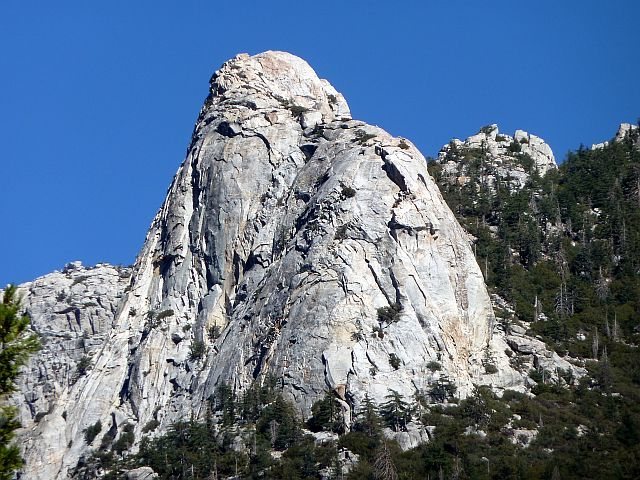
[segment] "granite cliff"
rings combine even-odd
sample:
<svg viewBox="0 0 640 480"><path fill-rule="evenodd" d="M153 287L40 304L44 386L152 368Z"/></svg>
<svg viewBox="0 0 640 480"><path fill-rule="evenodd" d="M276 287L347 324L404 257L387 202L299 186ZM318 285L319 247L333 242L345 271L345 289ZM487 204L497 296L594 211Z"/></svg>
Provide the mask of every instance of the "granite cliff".
<svg viewBox="0 0 640 480"><path fill-rule="evenodd" d="M240 55L224 64L211 78L210 91L195 125L192 141L132 270L101 266L88 272L77 265L24 286L35 329L48 335L46 349L33 360L24 382L23 417L27 479L67 478L82 457L108 433L114 439L124 425L132 425L136 440L150 423L161 432L177 419L204 416L210 396L221 382L227 382L238 392L273 375L304 415L327 389L337 393L346 419L366 394L380 402L391 388L408 399L444 375L456 384L463 397L475 382L515 387L524 383L505 358L503 340L493 341L494 315L490 299L467 236L444 201L419 151L406 139L392 137L382 129L352 119L345 99L300 58L279 51L252 56ZM102 432L87 446L84 431L100 421ZM540 169L553 168L553 156L541 147ZM487 378L483 363L489 357L501 367ZM426 367L434 361L442 365L441 373ZM527 136L530 148L540 145Z"/></svg>

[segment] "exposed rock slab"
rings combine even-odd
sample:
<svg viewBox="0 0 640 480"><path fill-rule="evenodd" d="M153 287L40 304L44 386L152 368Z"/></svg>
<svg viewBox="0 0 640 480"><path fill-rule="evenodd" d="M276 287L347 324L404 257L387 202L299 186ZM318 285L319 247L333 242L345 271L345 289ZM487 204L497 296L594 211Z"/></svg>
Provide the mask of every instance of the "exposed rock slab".
<svg viewBox="0 0 640 480"><path fill-rule="evenodd" d="M611 142L616 143L622 142L628 140L634 143L636 147L640 147L640 126L628 123L621 123L614 137L611 141L607 141L595 144L592 144L591 149L594 150L601 149L609 145Z"/></svg>

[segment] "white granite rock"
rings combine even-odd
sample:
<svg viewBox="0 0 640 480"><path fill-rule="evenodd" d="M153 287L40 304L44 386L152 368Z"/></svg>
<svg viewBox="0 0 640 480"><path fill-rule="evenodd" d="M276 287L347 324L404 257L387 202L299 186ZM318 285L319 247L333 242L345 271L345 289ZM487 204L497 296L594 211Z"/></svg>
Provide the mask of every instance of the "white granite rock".
<svg viewBox="0 0 640 480"><path fill-rule="evenodd" d="M619 127L617 132L614 138L614 142L621 142L626 138L631 135L637 135L639 127L640 126L628 123L622 123Z"/></svg>
<svg viewBox="0 0 640 480"><path fill-rule="evenodd" d="M436 160L442 167L444 172L452 184L464 185L470 181L469 152L475 152L475 156L482 155L484 160L482 166L482 181L487 183L490 188L494 188L498 180L504 180L508 179L512 188L517 189L524 187L533 171L542 176L550 170L557 168L552 149L540 138L521 130L516 130L513 136L501 134L497 125L484 126L477 134L468 137L465 141L454 139L448 144L443 146Z"/></svg>
<svg viewBox="0 0 640 480"><path fill-rule="evenodd" d="M150 467L140 467L126 472L125 475L126 480L152 480L158 478L158 474L153 471Z"/></svg>
<svg viewBox="0 0 640 480"><path fill-rule="evenodd" d="M157 416L160 432L176 420L204 416L210 396L221 382L229 382L237 393L270 374L280 379L286 393L305 415L328 388L337 391L344 409L357 409L365 393L380 404L392 388L408 399L429 389L433 376L426 364L437 360L463 397L482 377L482 360L492 341L493 309L466 235L443 200L427 171L425 158L408 141L393 137L381 129L353 120L342 96L300 59L284 52L268 52L254 56L241 55L227 62L212 78L210 94L201 110L187 154L150 229L135 266L130 286L120 303L111 329L111 317L94 328L106 336L91 353L92 369L61 390L49 411L24 438L27 477L31 479L66 479L86 450L82 430L98 421L112 429L131 422L138 442L144 425ZM399 304L401 312L389 323L379 321L378 308ZM104 286L105 295L120 288L117 281ZM509 365L503 350L494 352L499 361ZM81 318L78 333L90 327ZM68 285L72 293L84 287Z"/></svg>

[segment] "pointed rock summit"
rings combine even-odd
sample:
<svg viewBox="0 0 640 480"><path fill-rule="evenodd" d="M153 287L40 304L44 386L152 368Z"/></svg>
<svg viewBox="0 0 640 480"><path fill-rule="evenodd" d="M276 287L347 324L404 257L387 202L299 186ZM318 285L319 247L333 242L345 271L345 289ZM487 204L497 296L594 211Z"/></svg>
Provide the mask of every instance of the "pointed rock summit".
<svg viewBox="0 0 640 480"><path fill-rule="evenodd" d="M153 221L108 334L92 358L92 368L67 387L25 438L28 479L66 478L89 448L99 445L103 435L133 424L136 442L151 422L162 432L175 420L204 416L215 387L226 381L238 392L273 376L305 416L327 389L337 392L347 420L366 394L381 403L392 388L408 400L445 376L464 394L479 376L490 344L494 316L484 281L466 237L427 171L425 159L410 142L352 118L344 98L301 59L284 52L267 52L254 56L240 55L224 64L211 78L210 92L198 118L189 150L171 185L166 200ZM99 421L104 428L91 445L86 445L83 431Z"/></svg>

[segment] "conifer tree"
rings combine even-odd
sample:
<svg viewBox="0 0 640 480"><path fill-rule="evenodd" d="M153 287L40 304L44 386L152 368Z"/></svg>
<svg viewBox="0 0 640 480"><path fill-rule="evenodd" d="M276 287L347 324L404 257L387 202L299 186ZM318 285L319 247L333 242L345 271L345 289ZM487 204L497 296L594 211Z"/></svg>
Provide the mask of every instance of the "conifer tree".
<svg viewBox="0 0 640 480"><path fill-rule="evenodd" d="M312 417L308 420L307 425L312 431L317 432L324 430L336 433L344 433L345 427L341 407L338 401L331 392L327 391L322 399L315 402L312 407Z"/></svg>
<svg viewBox="0 0 640 480"><path fill-rule="evenodd" d="M370 437L377 437L381 430L381 420L378 408L367 393L365 395L358 413L356 421L353 427L354 430L362 431Z"/></svg>
<svg viewBox="0 0 640 480"><path fill-rule="evenodd" d="M14 471L22 466L22 460L17 446L11 443L14 437L14 432L20 425L16 417L16 408L6 404L6 397L15 390L15 381L20 372L20 368L27 362L29 355L38 350L39 344L37 336L28 333L29 318L25 315L20 315L20 302L16 295L16 286L9 286L4 292L2 303L0 303L0 398L2 402L0 409L0 480L11 479Z"/></svg>
<svg viewBox="0 0 640 480"><path fill-rule="evenodd" d="M410 404L403 400L402 395L398 392L392 389L389 389L389 394L385 397L387 401L381 405L381 414L387 426L388 426L397 432L406 429L407 423L411 421L413 412Z"/></svg>

